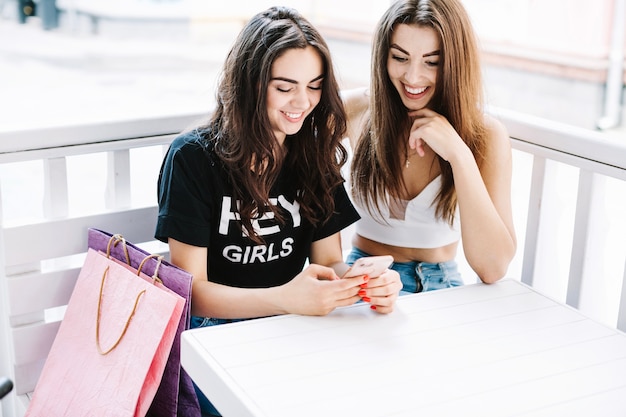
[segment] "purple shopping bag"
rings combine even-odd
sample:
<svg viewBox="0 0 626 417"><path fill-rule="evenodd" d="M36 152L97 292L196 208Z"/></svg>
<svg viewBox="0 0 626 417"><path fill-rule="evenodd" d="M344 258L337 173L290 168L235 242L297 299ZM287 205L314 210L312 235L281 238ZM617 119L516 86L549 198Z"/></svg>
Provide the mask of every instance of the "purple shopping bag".
<svg viewBox="0 0 626 417"><path fill-rule="evenodd" d="M201 413L197 397L190 377L180 366L180 339L182 331L189 329L190 317L191 285L192 277L189 273L167 262L156 259L146 259L150 254L132 243L128 242L120 235L116 235L91 227L88 231L88 247L104 253L109 253L111 257L128 264L132 268L137 269L145 259L141 271L151 277L158 265L158 277L165 286L185 299L186 301L162 379L147 416L152 417L200 417Z"/></svg>

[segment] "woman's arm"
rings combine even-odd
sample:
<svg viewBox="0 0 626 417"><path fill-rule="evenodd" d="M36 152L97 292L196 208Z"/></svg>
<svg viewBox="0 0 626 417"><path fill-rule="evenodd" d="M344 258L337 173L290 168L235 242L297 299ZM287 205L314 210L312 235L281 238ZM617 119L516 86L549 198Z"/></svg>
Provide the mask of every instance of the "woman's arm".
<svg viewBox="0 0 626 417"><path fill-rule="evenodd" d="M512 216L511 197L512 155L509 137L503 125L494 119L487 117L487 135L484 161L480 170L471 151L444 117L427 108L410 114L416 117L409 140L410 147L417 149L419 155L423 154L423 147L425 143L450 164L452 168L460 213L462 238L464 253L469 264L483 282L492 283L504 277L516 250L516 240Z"/></svg>
<svg viewBox="0 0 626 417"><path fill-rule="evenodd" d="M204 317L221 318L252 318L291 313L310 315L325 315L337 307L352 304L358 300L359 285L366 281L362 277L354 280L339 280L332 268L312 264L286 284L277 287L248 289L227 286L209 281L207 274L207 248L193 246L169 238L169 244L172 263L193 274L191 311L193 315Z"/></svg>
<svg viewBox="0 0 626 417"><path fill-rule="evenodd" d="M337 276L341 277L350 267L344 262L343 257L341 241L341 235L339 232L325 238L313 242L311 248L310 263L322 265L330 267L334 270Z"/></svg>
<svg viewBox="0 0 626 417"><path fill-rule="evenodd" d="M512 153L509 135L503 125L493 118L486 116L488 133L485 151L485 158L477 178L475 159L465 159L466 165L459 163L457 169L453 166L454 178L461 215L463 249L469 264L484 282L493 283L504 276L515 253L517 245L512 213L511 196L512 168Z"/></svg>

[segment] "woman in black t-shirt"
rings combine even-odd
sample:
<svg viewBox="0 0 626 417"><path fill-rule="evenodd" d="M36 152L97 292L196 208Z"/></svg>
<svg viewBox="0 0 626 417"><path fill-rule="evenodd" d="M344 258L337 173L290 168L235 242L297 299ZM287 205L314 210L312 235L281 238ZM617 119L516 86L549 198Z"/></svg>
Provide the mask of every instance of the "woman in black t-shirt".
<svg viewBox="0 0 626 417"><path fill-rule="evenodd" d="M217 108L205 126L183 134L174 140L164 160L159 178L159 214L155 237L169 244L172 262L193 274L191 311L193 326L220 324L228 321L289 313L323 316L336 308L364 300L378 313L391 313L402 285L397 272L389 270L377 277L358 276L353 278L338 279L349 268L343 261L340 232L359 218L344 189L340 168L346 162L347 154L341 143L346 127L346 117L339 94L327 45L317 31L294 10L277 6L254 16L241 32L226 60L217 93ZM219 414L198 390L203 416Z"/></svg>
<svg viewBox="0 0 626 417"><path fill-rule="evenodd" d="M340 143L345 134L346 120L328 48L320 34L295 10L276 6L254 16L243 29L226 59L217 93L217 108L206 125L175 138L165 158L159 179L159 215L155 237L169 243L172 262L193 274L192 316L223 320L244 319L287 313L324 315L336 308L364 300L378 313L391 312L402 284L397 273L389 270L378 277L338 279L348 267L343 261L340 237L340 231L357 220L358 215L347 198L340 169L346 161L346 151Z"/></svg>

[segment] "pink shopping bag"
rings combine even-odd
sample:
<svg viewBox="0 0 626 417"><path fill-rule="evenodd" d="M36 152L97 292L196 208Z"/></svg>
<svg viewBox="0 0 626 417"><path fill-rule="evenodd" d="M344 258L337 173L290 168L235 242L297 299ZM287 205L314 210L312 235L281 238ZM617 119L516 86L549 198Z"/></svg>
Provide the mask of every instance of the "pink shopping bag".
<svg viewBox="0 0 626 417"><path fill-rule="evenodd" d="M182 297L159 286L155 280L140 276L136 271L94 250L89 249L59 329L35 389L26 416L41 417L64 417L89 416L108 417L145 416L159 385L185 303Z"/></svg>
<svg viewBox="0 0 626 417"><path fill-rule="evenodd" d="M140 269L148 275L153 275L158 265L158 276L164 285L184 298L186 302L162 379L147 415L149 417L200 417L201 411L191 378L182 368L180 364L180 338L183 331L189 329L192 275L185 271L165 261L157 261L157 259L148 259L149 253L131 242L125 240L121 234L114 234L91 227L88 231L88 247L105 253L109 256L125 263L136 269L144 262L144 266Z"/></svg>

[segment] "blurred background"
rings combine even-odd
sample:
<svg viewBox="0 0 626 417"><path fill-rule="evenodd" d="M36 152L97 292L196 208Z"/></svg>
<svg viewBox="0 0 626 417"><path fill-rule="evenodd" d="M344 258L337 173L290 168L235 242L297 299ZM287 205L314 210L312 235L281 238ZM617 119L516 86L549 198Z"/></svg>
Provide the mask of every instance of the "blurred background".
<svg viewBox="0 0 626 417"><path fill-rule="evenodd" d="M213 102L213 89L223 59L232 41L244 23L252 14L276 3L295 7L318 27L330 44L343 88L364 85L368 82L371 31L390 2L383 0L284 0L280 1L250 0L229 2L204 0L0 0L0 129L4 130L92 121L209 110ZM597 129L624 136L624 108L623 104L625 32L624 0L464 0L481 42L488 104L591 129Z"/></svg>

